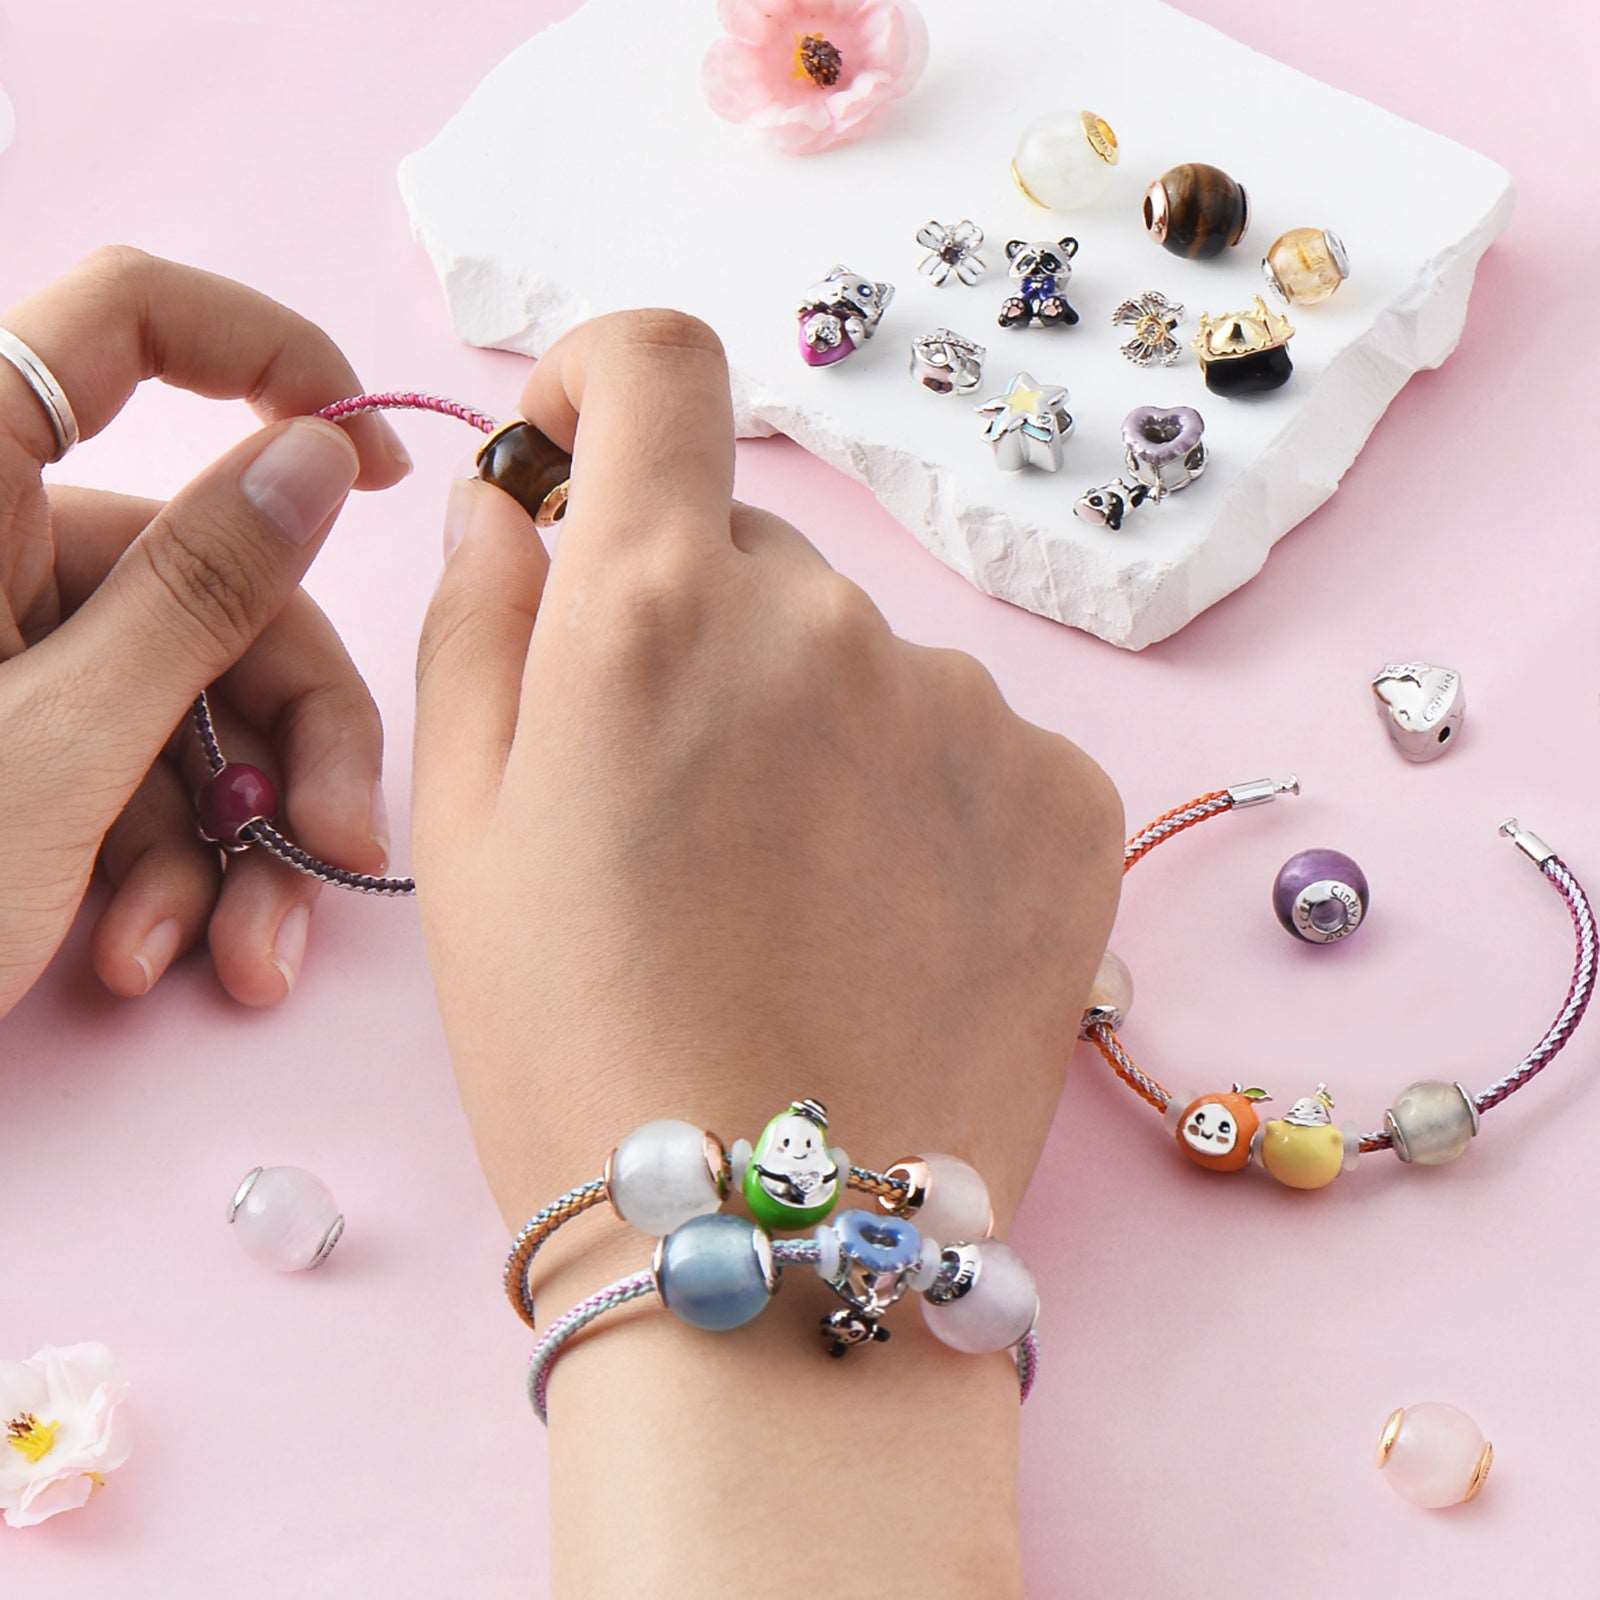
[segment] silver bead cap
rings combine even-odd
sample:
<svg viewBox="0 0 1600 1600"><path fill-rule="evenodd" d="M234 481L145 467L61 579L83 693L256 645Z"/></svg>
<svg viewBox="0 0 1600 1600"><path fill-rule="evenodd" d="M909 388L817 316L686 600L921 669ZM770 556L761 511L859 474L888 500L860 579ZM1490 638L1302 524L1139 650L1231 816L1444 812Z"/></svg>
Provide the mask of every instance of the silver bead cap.
<svg viewBox="0 0 1600 1600"><path fill-rule="evenodd" d="M342 1237L345 1227L345 1217L341 1213L335 1219L321 1243L308 1269L315 1268L324 1263Z"/></svg>
<svg viewBox="0 0 1600 1600"><path fill-rule="evenodd" d="M973 1290L979 1279L981 1268L981 1256L977 1246L971 1243L959 1243L945 1246L940 1270L934 1282L925 1292L926 1299L936 1305L944 1305L963 1298Z"/></svg>
<svg viewBox="0 0 1600 1600"><path fill-rule="evenodd" d="M227 1213L227 1221L230 1226L234 1223L238 1212L256 1182L264 1171L263 1167L258 1165L249 1171L238 1185L229 1203Z"/></svg>

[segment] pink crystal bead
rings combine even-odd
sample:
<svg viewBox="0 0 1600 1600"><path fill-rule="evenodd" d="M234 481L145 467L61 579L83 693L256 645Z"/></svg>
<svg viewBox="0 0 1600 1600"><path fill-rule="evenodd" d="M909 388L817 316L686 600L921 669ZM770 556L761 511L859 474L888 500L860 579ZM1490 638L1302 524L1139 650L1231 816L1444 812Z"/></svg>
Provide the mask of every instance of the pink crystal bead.
<svg viewBox="0 0 1600 1600"><path fill-rule="evenodd" d="M333 1195L316 1175L296 1167L254 1168L239 1185L229 1206L228 1219L242 1248L256 1260L279 1271L303 1271L322 1264L342 1234L345 1222Z"/></svg>
<svg viewBox="0 0 1600 1600"><path fill-rule="evenodd" d="M272 781L257 767L243 763L228 763L208 780L197 793L195 803L200 832L205 839L225 845L233 843L243 828L254 820L270 820L278 810L278 796Z"/></svg>
<svg viewBox="0 0 1600 1600"><path fill-rule="evenodd" d="M1426 1402L1396 1410L1386 1423L1379 1446L1378 1463L1390 1483L1403 1498L1423 1508L1438 1509L1472 1499L1489 1473L1493 1449L1474 1421L1457 1407L1437 1402Z"/></svg>

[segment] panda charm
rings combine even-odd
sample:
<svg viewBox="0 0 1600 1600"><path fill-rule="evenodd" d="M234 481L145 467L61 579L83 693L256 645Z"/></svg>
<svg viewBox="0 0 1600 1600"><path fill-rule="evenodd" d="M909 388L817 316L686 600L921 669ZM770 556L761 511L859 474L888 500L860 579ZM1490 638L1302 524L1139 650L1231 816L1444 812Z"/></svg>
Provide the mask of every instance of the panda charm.
<svg viewBox="0 0 1600 1600"><path fill-rule="evenodd" d="M743 1180L743 1194L751 1214L763 1229L794 1230L820 1223L835 1209L848 1179L848 1165L841 1152L828 1146L827 1109L816 1099L800 1099L769 1121L752 1149Z"/></svg>
<svg viewBox="0 0 1600 1600"><path fill-rule="evenodd" d="M844 361L872 336L895 291L891 284L869 279L840 264L833 267L824 279L810 286L797 308L799 354L807 366L822 367Z"/></svg>
<svg viewBox="0 0 1600 1600"><path fill-rule="evenodd" d="M1002 328L1074 326L1080 319L1065 297L1071 274L1071 262L1080 247L1076 237L1065 236L1056 241L1008 240L1004 247L1009 266L1009 275L1017 287L1001 306L997 322Z"/></svg>

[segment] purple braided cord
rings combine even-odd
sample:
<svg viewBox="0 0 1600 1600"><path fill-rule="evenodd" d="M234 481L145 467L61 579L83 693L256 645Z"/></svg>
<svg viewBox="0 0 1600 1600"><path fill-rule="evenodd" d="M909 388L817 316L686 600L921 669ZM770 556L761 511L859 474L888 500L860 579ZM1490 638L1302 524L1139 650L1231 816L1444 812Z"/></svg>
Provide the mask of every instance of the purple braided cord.
<svg viewBox="0 0 1600 1600"><path fill-rule="evenodd" d="M356 873L324 861L301 848L269 822L255 822L240 830L239 841L261 848L292 869L329 884L371 894L403 896L415 893L415 879ZM416 391L389 391L351 396L324 407L314 415L332 423L383 410L426 410L460 420L488 435L499 427L494 419L455 400ZM207 694L203 690L192 705L191 716L202 752L213 776L227 764L216 736Z"/></svg>

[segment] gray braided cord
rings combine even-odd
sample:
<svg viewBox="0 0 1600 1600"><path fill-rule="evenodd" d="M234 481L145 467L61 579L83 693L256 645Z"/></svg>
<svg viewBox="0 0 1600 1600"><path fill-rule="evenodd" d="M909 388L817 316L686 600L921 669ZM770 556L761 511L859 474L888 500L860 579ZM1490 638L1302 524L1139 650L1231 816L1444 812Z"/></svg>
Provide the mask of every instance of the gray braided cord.
<svg viewBox="0 0 1600 1600"><path fill-rule="evenodd" d="M565 1345L587 1326L616 1308L659 1291L653 1271L643 1270L617 1281L578 1304L552 1324L534 1350L527 1375L527 1392L531 1407L541 1423L548 1425L548 1384L556 1361ZM772 1240L772 1254L779 1271L788 1266L815 1265L820 1259L820 1247L814 1238ZM1036 1378L1039 1364L1039 1345L1036 1332L1030 1329L1015 1350L1020 1402L1026 1401Z"/></svg>

